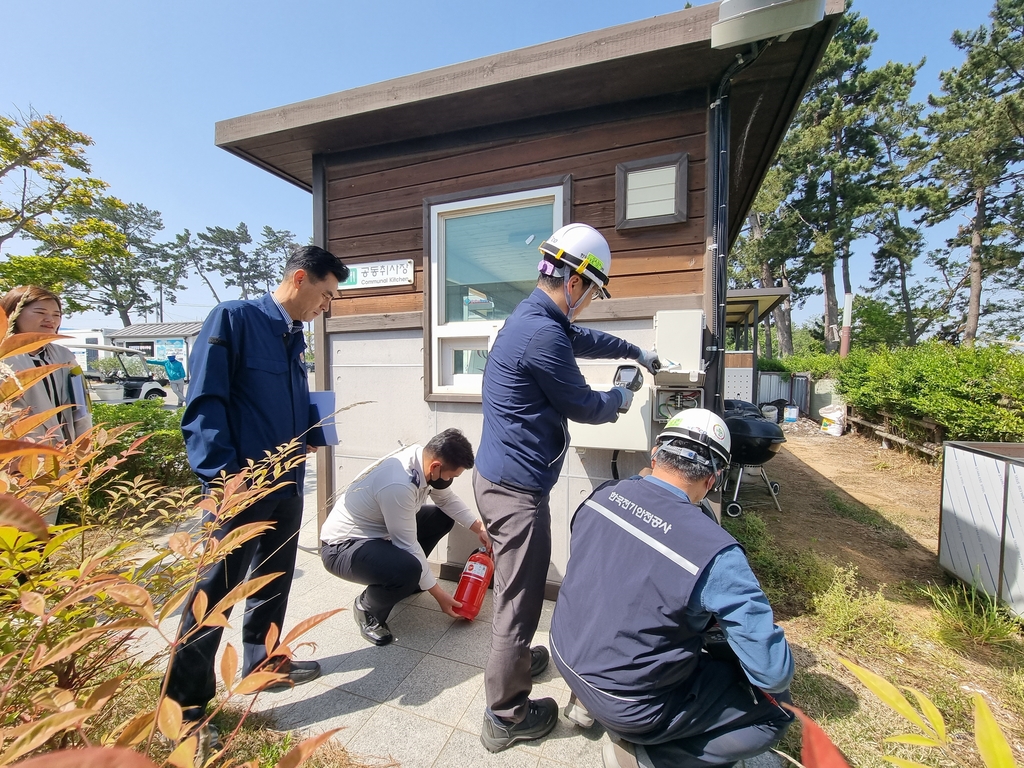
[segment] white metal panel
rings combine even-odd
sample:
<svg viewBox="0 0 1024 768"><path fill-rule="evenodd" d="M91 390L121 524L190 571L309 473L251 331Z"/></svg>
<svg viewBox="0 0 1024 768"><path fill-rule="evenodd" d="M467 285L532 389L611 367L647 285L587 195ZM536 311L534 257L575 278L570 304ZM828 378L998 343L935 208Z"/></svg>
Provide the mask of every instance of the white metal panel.
<svg viewBox="0 0 1024 768"><path fill-rule="evenodd" d="M1017 615L1024 615L1024 554L1021 549L1024 545L1024 467L1008 463L1009 477L1006 498L1006 520L1003 557L1003 589L1001 597Z"/></svg>
<svg viewBox="0 0 1024 768"><path fill-rule="evenodd" d="M725 368L724 395L725 399L736 399L751 402L753 397L753 370L749 368Z"/></svg>
<svg viewBox="0 0 1024 768"><path fill-rule="evenodd" d="M942 489L941 534L939 549L940 565L968 583L975 584L990 594L996 595L999 561L1003 503L1002 494L1006 462L948 445L944 451Z"/></svg>

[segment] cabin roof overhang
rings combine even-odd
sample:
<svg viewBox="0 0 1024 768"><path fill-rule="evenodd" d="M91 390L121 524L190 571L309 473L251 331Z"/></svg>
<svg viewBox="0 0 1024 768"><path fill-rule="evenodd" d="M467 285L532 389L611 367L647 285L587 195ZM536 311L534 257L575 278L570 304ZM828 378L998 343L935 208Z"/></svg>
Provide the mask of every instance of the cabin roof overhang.
<svg viewBox="0 0 1024 768"><path fill-rule="evenodd" d="M216 145L308 191L313 187L313 157L412 141L580 110L598 111L602 107L700 90L708 103L729 66L748 48L711 49L711 26L718 20L719 2L373 84L218 122L215 131ZM825 20L774 44L733 80L731 129L734 158L730 194L730 229L735 233L751 203L844 10L844 0L827 0Z"/></svg>

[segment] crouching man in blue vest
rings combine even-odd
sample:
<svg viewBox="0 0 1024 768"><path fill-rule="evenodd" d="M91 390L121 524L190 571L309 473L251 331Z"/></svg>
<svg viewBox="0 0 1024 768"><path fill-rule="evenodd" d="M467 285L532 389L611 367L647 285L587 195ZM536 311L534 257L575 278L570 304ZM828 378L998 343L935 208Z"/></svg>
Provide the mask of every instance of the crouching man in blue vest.
<svg viewBox="0 0 1024 768"><path fill-rule="evenodd" d="M608 483L597 489L578 509L572 522L570 558L553 615L550 636L553 661L574 694L566 711L567 718L585 726L596 719L612 737L603 754L605 768L691 768L730 765L766 750L781 738L793 717L779 705L790 701L788 689L795 668L790 649L740 545L697 505L719 481L729 461L731 441L725 422L710 411L692 408L669 420L652 454L652 474Z"/></svg>

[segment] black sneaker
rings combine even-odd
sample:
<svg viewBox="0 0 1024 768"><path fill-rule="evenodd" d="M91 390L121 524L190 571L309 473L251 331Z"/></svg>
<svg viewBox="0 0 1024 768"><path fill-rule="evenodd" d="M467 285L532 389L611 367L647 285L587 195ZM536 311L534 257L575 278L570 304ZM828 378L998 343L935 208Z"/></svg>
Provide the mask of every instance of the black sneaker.
<svg viewBox="0 0 1024 768"><path fill-rule="evenodd" d="M360 603L358 596L353 605L353 615L363 637L375 645L382 646L390 643L395 639L387 623L379 620L363 608Z"/></svg>
<svg viewBox="0 0 1024 768"><path fill-rule="evenodd" d="M548 650L543 646L535 646L530 649L531 657L531 662L530 671L531 677L536 677L545 671L548 665L550 657Z"/></svg>
<svg viewBox="0 0 1024 768"><path fill-rule="evenodd" d="M558 707L554 699L546 698L538 700L530 700L526 718L518 723L509 723L485 712L481 738L481 742L486 749L493 753L506 749L519 741L535 740L544 737L553 730L557 723Z"/></svg>

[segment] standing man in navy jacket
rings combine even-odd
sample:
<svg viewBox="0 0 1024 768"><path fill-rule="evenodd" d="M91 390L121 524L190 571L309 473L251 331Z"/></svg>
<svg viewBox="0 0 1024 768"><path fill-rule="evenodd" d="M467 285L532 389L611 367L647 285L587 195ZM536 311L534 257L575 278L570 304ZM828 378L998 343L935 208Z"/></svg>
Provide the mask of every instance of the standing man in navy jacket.
<svg viewBox="0 0 1024 768"><path fill-rule="evenodd" d="M592 390L583 377L574 358L637 359L653 373L657 364L657 355L606 333L574 326L571 321L596 297L606 297L611 255L606 241L593 227L577 223L560 228L539 247L543 255L537 288L513 311L494 341L482 379L483 429L473 481L477 505L492 540L495 562L492 640L485 675L487 706L480 741L494 753L521 741L541 738L552 730L557 722L557 703L552 699L530 700L531 678L545 670L550 656L544 647L529 648L540 619L551 549L549 494L557 479L570 442L566 419L593 424L612 422L631 404L632 392L620 387L607 392Z"/></svg>
<svg viewBox="0 0 1024 768"><path fill-rule="evenodd" d="M338 258L317 246L298 248L286 262L283 280L275 291L255 300L223 302L213 309L195 343L189 363L192 379L182 425L190 466L206 487L240 471L250 459L257 461L284 444L297 439L301 450L312 451L316 446L306 441L313 423L304 356L303 324L328 309L340 282L346 280L349 270ZM283 625L295 563L302 508L304 468L301 464L282 479L287 484L232 518L216 534L219 539L239 525L269 521L275 527L241 546L201 575L195 591L205 592L210 607L245 580L250 568L252 577L278 572L282 574L248 599L243 622L243 676L267 662L264 643L271 624ZM207 703L215 697L214 662L222 631L214 626L195 633L178 649L168 673L167 695L182 706L185 720L202 721ZM266 668L289 675L289 681L277 684L279 688L307 682L320 676L319 663L271 659ZM193 593L184 609L179 638L194 630ZM216 732L203 738L216 743Z"/></svg>

